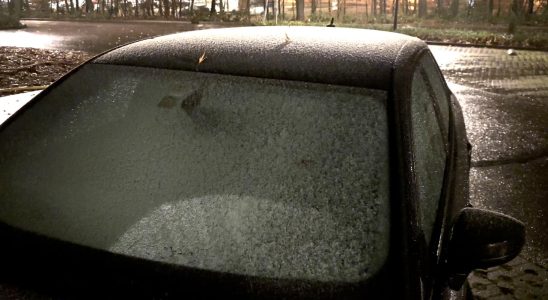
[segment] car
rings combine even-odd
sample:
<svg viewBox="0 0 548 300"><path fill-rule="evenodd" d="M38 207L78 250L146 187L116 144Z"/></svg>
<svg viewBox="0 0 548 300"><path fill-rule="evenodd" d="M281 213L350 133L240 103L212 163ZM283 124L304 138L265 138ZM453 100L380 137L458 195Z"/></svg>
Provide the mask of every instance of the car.
<svg viewBox="0 0 548 300"><path fill-rule="evenodd" d="M471 146L468 142L462 112L424 41L400 34L360 29L313 27L264 27L194 31L152 38L113 49L89 60L32 98L0 126L0 226L2 278L50 293L71 297L196 298L304 298L461 299L471 295L465 279L472 270L506 263L519 254L525 239L525 225L510 216L470 206L468 193Z"/></svg>

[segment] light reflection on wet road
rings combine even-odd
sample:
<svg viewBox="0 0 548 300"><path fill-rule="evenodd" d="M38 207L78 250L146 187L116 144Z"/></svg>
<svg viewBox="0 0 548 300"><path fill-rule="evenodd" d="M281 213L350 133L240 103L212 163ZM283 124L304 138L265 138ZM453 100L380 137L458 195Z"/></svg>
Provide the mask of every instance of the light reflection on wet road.
<svg viewBox="0 0 548 300"><path fill-rule="evenodd" d="M122 45L134 41L154 36L186 31L221 27L220 25L214 24L192 24L188 22L167 21L109 22L86 22L82 21L74 22L46 21L26 20L22 22L27 25L27 28L16 30L0 30L0 46L32 47L36 48L70 50L77 50L97 54L114 47ZM223 25L224 28L229 25Z"/></svg>

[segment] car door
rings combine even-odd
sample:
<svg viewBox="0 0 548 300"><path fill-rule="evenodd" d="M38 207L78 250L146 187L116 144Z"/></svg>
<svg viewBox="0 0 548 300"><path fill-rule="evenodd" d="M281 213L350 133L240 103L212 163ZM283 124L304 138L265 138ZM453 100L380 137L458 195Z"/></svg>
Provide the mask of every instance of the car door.
<svg viewBox="0 0 548 300"><path fill-rule="evenodd" d="M413 199L415 199L417 232L418 239L416 241L419 253L419 261L421 293L424 299L432 298L432 292L435 280L439 270L439 262L444 214L446 207L450 168L450 152L449 129L450 122L449 94L434 60L428 52L421 57L413 74L410 102L410 144L412 156L411 163L411 175L413 179Z"/></svg>

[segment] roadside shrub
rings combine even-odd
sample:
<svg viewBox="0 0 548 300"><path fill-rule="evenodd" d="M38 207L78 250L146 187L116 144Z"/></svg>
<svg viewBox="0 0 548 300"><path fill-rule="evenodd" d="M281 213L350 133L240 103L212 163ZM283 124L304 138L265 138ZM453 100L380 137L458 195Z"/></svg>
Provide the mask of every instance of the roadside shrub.
<svg viewBox="0 0 548 300"><path fill-rule="evenodd" d="M4 13L0 13L0 29L14 29L23 28L26 26L21 23L20 23L19 19Z"/></svg>
<svg viewBox="0 0 548 300"><path fill-rule="evenodd" d="M330 14L326 13L324 13L320 11L319 13L315 13L308 16L308 18L310 21L310 22L329 23L330 21L332 16Z"/></svg>

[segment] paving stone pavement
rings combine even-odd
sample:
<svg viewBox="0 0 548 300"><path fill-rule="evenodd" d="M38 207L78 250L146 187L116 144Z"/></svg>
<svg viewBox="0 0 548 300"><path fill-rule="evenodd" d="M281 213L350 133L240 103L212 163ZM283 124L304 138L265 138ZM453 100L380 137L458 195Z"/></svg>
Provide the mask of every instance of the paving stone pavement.
<svg viewBox="0 0 548 300"><path fill-rule="evenodd" d="M548 52L534 51L516 51L518 55L508 55L506 50L501 49L452 47L442 46L430 46L433 53L445 76L448 81L494 93L519 96L525 99L539 99L548 106ZM473 294L476 299L548 299L548 249L543 249L539 252L544 253L544 258L526 257L523 253L509 263L492 268L476 270L468 277ZM475 199L471 199L471 203L475 204Z"/></svg>
<svg viewBox="0 0 548 300"><path fill-rule="evenodd" d="M548 299L548 265L538 265L530 262L520 256L504 265L484 270L483 269L477 270L468 278L475 298L480 300L485 299Z"/></svg>
<svg viewBox="0 0 548 300"><path fill-rule="evenodd" d="M430 46L433 53L444 74L449 81L494 92L515 93L521 95L530 95L548 97L548 52L538 51L516 51L516 55L508 55L506 50L500 49L465 47L435 46Z"/></svg>

